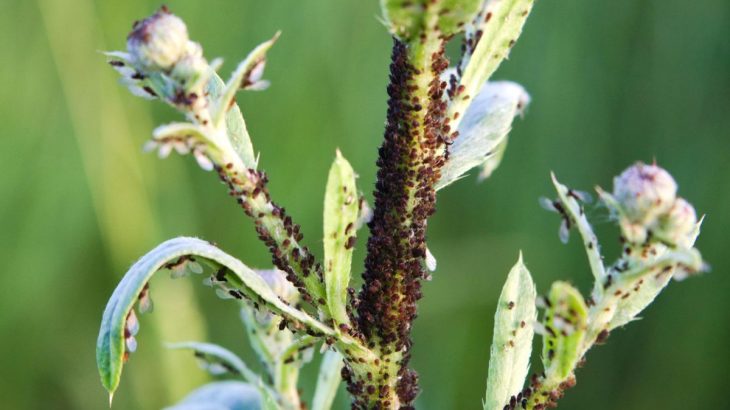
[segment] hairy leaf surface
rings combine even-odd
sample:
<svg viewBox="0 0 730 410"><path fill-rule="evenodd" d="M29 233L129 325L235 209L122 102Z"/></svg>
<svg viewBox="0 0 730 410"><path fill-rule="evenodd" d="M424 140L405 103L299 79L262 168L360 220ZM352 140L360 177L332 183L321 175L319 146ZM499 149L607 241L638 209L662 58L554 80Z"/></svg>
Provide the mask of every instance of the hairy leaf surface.
<svg viewBox="0 0 730 410"><path fill-rule="evenodd" d="M519 260L511 270L500 295L495 318L493 338L490 355L486 397L483 404L484 410L501 410L508 401L511 396L521 390L528 372L534 332L533 325L537 318L536 305L536 289L529 272L525 266L521 254Z"/></svg>
<svg viewBox="0 0 730 410"><path fill-rule="evenodd" d="M154 273L171 262L178 263L183 258L189 259L193 257L196 261L204 263L225 274L225 283L237 289L230 289L222 293L240 292L240 296L248 298L295 323L300 323L314 333L326 335L334 335L334 331L308 315L286 304L276 295L261 277L238 260L205 241L195 238L180 237L166 241L151 251L134 264L120 282L111 297L104 311L97 343L97 364L103 384L112 395L119 383L124 362L130 349L128 344L129 336L129 321L134 315L133 308L138 301L141 308L150 301L148 283Z"/></svg>

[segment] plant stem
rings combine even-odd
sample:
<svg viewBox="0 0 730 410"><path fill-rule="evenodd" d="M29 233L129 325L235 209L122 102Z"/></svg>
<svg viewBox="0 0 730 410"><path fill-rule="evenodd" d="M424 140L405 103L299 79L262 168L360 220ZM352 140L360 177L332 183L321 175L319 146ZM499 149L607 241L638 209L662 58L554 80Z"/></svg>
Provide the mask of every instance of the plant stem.
<svg viewBox="0 0 730 410"><path fill-rule="evenodd" d="M254 221L259 238L265 243L271 252L274 265L281 270L287 273L287 279L296 286L304 300L317 306L326 312L325 294L322 279L322 268L320 264L315 262L314 256L307 247L299 244L303 237L299 225L293 223L291 218L286 213L285 209L272 202L267 187L268 179L263 172L251 169L239 169L230 163L222 166L216 166L220 179L228 186L230 195L236 197L238 202L244 210Z"/></svg>
<svg viewBox="0 0 730 410"><path fill-rule="evenodd" d="M385 136L377 164L379 168L375 192L375 205L373 219L369 225L371 232L363 277L365 282L361 291L358 308L358 329L366 338L369 346L379 354L381 359L374 374L360 374L355 370L348 381L350 391L355 398L354 408L409 408L418 393L417 374L407 367L410 356L410 334L412 322L416 316L416 303L421 296L420 283L427 275L423 267L423 260L426 254L426 220L434 213L436 196L434 186L440 177L440 169L445 161L444 147L449 131L448 121L444 121L446 106L442 95L446 85L440 81L440 74L449 66L444 54L445 40L436 27L436 13L424 23L433 29L423 30L424 35L412 42L406 43L396 39L393 48L390 81L388 88L389 100Z"/></svg>

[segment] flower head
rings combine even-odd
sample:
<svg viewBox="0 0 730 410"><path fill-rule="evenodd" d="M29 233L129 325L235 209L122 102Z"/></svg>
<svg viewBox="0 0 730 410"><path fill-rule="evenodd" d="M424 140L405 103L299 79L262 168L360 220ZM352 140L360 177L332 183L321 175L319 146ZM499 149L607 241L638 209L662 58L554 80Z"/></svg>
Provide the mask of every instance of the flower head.
<svg viewBox="0 0 730 410"><path fill-rule="evenodd" d="M697 218L695 210L692 205L682 198L677 198L672 206L667 213L659 217L657 221L656 228L653 232L660 239L670 244L684 248L689 248L693 245L695 228L697 223Z"/></svg>
<svg viewBox="0 0 730 410"><path fill-rule="evenodd" d="M614 179L614 187L613 196L621 207L624 215L630 223L647 226L653 223L658 216L668 211L672 206L676 198L677 184L669 173L657 165L649 165L638 163L627 169L619 176Z"/></svg>
<svg viewBox="0 0 730 410"><path fill-rule="evenodd" d="M147 71L170 71L176 63L189 53L190 44L186 25L182 20L163 7L153 15L135 24L132 31L128 36L127 43L127 48L135 64Z"/></svg>

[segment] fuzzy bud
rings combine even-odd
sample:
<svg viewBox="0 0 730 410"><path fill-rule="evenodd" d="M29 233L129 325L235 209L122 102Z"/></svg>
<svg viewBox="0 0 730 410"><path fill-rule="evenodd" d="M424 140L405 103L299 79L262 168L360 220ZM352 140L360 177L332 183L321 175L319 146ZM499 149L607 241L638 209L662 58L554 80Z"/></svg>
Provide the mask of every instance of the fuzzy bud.
<svg viewBox="0 0 730 410"><path fill-rule="evenodd" d="M170 76L175 82L181 85L188 92L199 92L202 91L191 88L202 85L197 82L203 76L204 76L209 68L207 61L202 57L202 50L199 44L192 42L188 42L187 53L175 64L171 71Z"/></svg>
<svg viewBox="0 0 730 410"><path fill-rule="evenodd" d="M672 206L676 198L677 184L669 173L660 167L638 163L627 169L619 176L614 179L614 187L613 196L621 207L624 215L629 223L642 226L649 226L662 214L668 211Z"/></svg>
<svg viewBox="0 0 730 410"><path fill-rule="evenodd" d="M657 222L657 227L653 232L657 237L670 244L684 248L691 248L693 239L692 234L697 223L697 218L695 210L692 205L682 198L677 198L673 205L666 214L660 216Z"/></svg>
<svg viewBox="0 0 730 410"><path fill-rule="evenodd" d="M181 19L163 8L151 16L135 24L132 32L128 35L127 44L128 51L132 56L136 64L142 69L148 71L168 71L187 54L189 40L186 25Z"/></svg>

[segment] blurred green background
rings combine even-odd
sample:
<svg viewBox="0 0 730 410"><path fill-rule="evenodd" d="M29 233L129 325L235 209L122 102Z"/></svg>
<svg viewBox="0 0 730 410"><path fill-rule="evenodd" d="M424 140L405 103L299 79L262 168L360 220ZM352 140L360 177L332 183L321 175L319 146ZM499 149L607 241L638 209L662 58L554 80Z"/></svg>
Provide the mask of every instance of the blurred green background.
<svg viewBox="0 0 730 410"><path fill-rule="evenodd" d="M608 344L590 352L588 364L578 372L578 385L560 402L563 409L727 408L727 375L730 368L730 256L726 241L730 226L730 4L725 0L636 0L632 1L546 0L538 2L520 41L494 78L520 81L534 98L525 119L516 122L505 161L491 180L477 186L473 176L439 193L438 212L429 226L429 244L440 264L432 282L427 283L415 330L414 367L420 372L423 390L418 403L422 409L476 409L484 392L493 312L502 282L521 249L541 290L558 278L569 279L587 292L590 276L580 245L575 240L564 246L557 239L558 218L539 209L537 197L553 194L548 175L553 169L565 184L588 190L597 184L610 188L611 178L634 160L657 161L675 175L681 191L707 218L698 245L714 269L707 275L671 285L644 314L645 319L613 334ZM252 266L267 267L270 261L252 226L213 175L202 172L191 159L175 156L163 162L139 149L155 125L178 118L170 109L129 96L97 50L122 49L132 21L156 10L158 1L2 0L0 7L0 130L4 142L0 151L0 258L6 263L0 278L0 407L4 409L102 409L108 405L93 362L96 337L104 304L126 268L139 256L169 236L194 235L214 241ZM325 179L337 146L360 174L359 185L370 196L374 181L374 162L382 134L390 38L378 21L376 0L168 1L169 7L187 21L192 37L204 45L207 57L225 57L224 74L254 46L281 28L284 34L271 53L266 75L274 85L264 93L247 93L239 99L274 195L303 226L306 242L320 253L321 213ZM158 278L153 284L156 312L143 318L139 352L131 358L116 398L115 409L157 409L207 380L188 353L165 351L160 342L195 338L217 342L251 358L234 305L222 303L195 283ZM616 232L600 208L592 212L609 257L615 254ZM311 394L314 364L305 371L304 393ZM361 267L363 239L356 260Z"/></svg>

